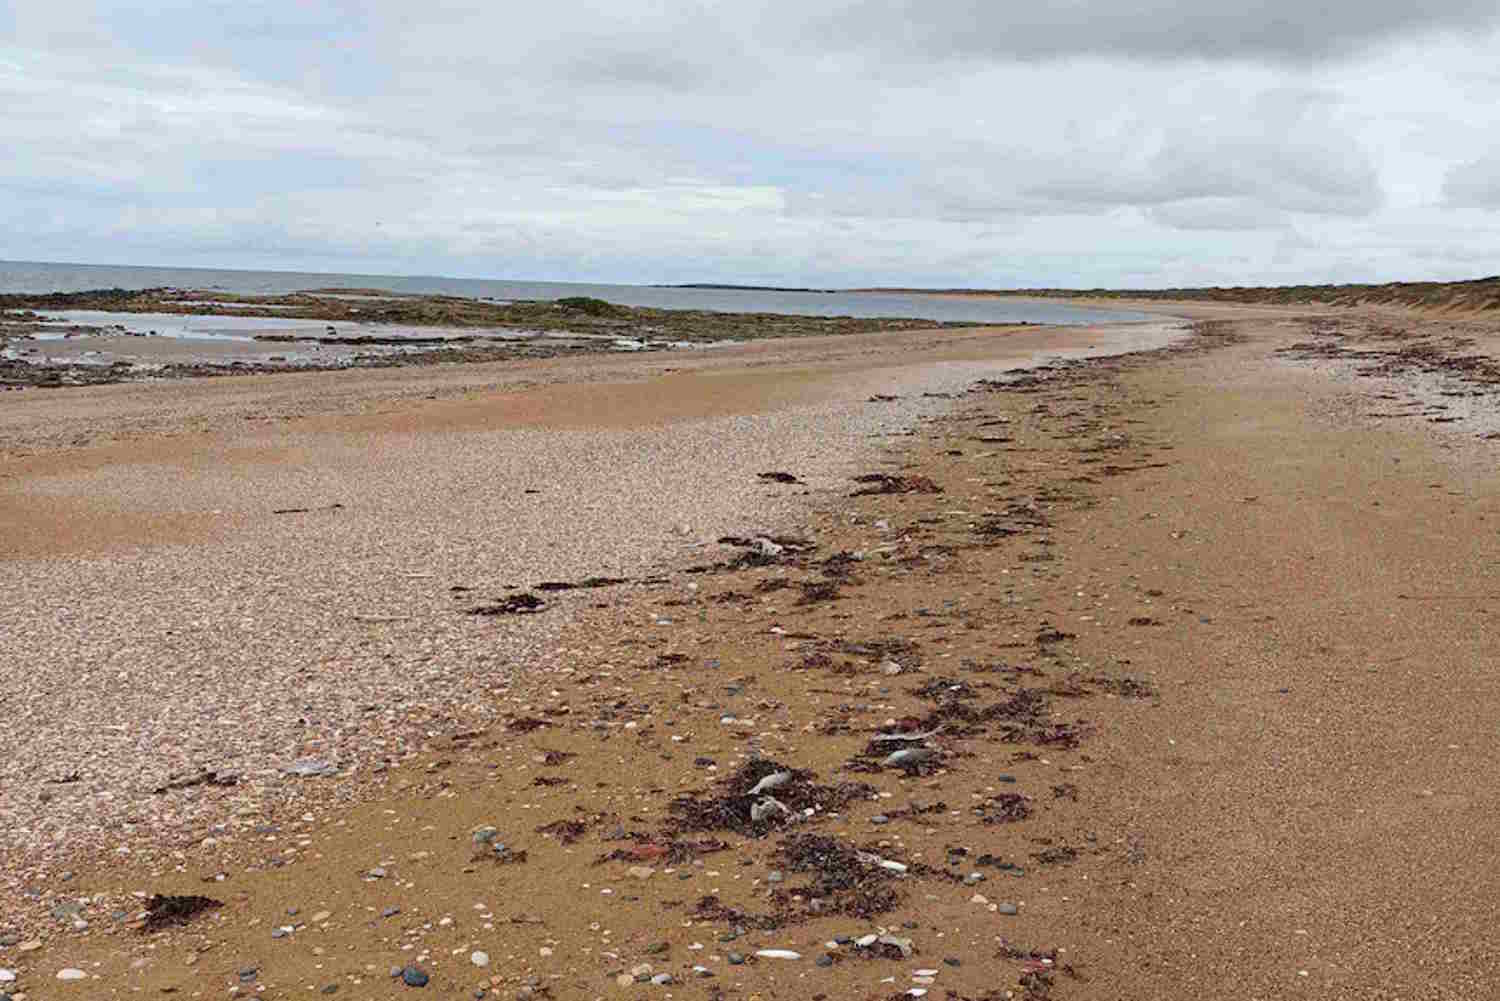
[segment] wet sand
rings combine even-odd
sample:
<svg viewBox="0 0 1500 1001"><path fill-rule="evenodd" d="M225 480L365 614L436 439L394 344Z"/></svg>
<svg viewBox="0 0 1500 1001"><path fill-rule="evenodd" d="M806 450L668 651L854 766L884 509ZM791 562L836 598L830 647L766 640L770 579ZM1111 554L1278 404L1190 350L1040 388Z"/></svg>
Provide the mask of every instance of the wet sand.
<svg viewBox="0 0 1500 1001"><path fill-rule="evenodd" d="M544 545L558 573L640 575L645 547L611 563L592 525L641 522L640 540L677 546L657 582L579 592L513 628L538 638L531 654L469 697L489 719L377 717L406 742L380 772L172 791L158 798L193 834L132 846L128 830L27 873L11 937L41 939L38 950L0 947L0 968L18 969L30 996L130 996L134 990L405 996L390 968L421 968L435 997L891 997L912 989L967 998L1493 997L1498 975L1490 941L1497 896L1485 848L1496 839L1494 630L1497 497L1488 383L1434 385L1379 358L1331 358L1296 346L1330 341L1369 351L1359 316L1206 309L1216 320L1176 350L1047 371L945 400L921 395L996 376L1015 356L931 334L792 349L767 344L663 378L638 359L528 368L535 390L514 390L515 373L435 372L414 387L385 372L356 391L298 394L279 377L223 401L190 384L159 407L136 386L91 390L6 421L8 513L41 491L84 504L75 523L97 521L102 496L157 509L171 490L120 471L156 454L222 522L116 545L62 532L8 561L15 596L90 560L205 560L282 583L235 541L286 560L330 529L282 527L252 483L233 469L320 469L380 501L338 549L399 523L415 544L369 578L416 570L432 593L476 579L471 552L498 529L457 530L480 509L417 484L422 469L453 468L459 442L490 434L541 435L538 457L573 435L627 437L586 466L648 485L597 514L562 505L578 532ZM434 635L435 685L513 627L453 631L435 593L415 602L416 620L375 626L405 671ZM687 822L769 761L801 770L777 795L816 812L803 822L748 822L752 797L728 797L727 829ZM132 892L208 893L225 904L182 929L142 936ZM872 736L930 732L927 761L881 767ZM357 474L357 442L377 442L394 478L390 495ZM756 559L713 539L769 529L789 536ZM281 424L261 443L229 429L258 407ZM1475 325L1450 352L1489 353L1500 338ZM708 505L719 518L677 535L674 512ZM856 497L852 474L879 472L893 491ZM47 911L87 894L82 931ZM45 788L63 813L89 777ZM1461 390L1465 409L1448 422L1429 405ZM331 617L303 614L306 637L345 628ZM760 465L795 473L805 486L756 481ZM844 941L886 931L915 950ZM840 860L840 845L907 868ZM540 517L500 536L548 538ZM80 987L53 980L64 965L94 976ZM455 503L462 515L431 531L422 522ZM799 960L753 957L766 947L796 950ZM833 839L811 863L806 836ZM46 536L35 520L6 540ZM62 621L57 642L88 633ZM1450 336L1413 320L1407 333Z"/></svg>

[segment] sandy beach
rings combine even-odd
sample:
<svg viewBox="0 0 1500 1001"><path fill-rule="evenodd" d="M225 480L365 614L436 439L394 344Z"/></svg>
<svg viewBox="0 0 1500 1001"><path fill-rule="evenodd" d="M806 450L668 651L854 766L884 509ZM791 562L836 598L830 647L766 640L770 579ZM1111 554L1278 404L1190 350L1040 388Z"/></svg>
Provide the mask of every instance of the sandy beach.
<svg viewBox="0 0 1500 1001"><path fill-rule="evenodd" d="M1495 756L1495 446L1500 329L1490 320L1377 311L1148 302L1163 323L1105 328L924 330L759 341L702 352L271 375L11 393L0 410L0 723L0 839L8 901L0 911L0 989L25 998L176 996L863 998L1487 998L1500 984L1486 847L1500 832L1485 765ZM173 917L157 894L207 898Z"/></svg>

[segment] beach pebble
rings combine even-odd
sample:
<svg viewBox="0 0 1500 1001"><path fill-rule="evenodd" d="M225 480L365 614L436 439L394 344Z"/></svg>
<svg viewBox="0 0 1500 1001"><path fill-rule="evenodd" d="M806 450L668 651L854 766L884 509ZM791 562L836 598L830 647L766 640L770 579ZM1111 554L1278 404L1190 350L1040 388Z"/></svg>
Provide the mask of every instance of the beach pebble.
<svg viewBox="0 0 1500 1001"><path fill-rule="evenodd" d="M649 879L654 874L655 870L651 867L639 866L633 866L628 869L628 875L633 878L641 880Z"/></svg>
<svg viewBox="0 0 1500 1001"><path fill-rule="evenodd" d="M61 981L76 981L86 979L87 975L84 971L74 968L64 968L58 972L57 979Z"/></svg>
<svg viewBox="0 0 1500 1001"><path fill-rule="evenodd" d="M470 959L472 964L477 967L487 967L490 963L490 957L486 952L477 950L471 953Z"/></svg>
<svg viewBox="0 0 1500 1001"><path fill-rule="evenodd" d="M424 987L428 984L429 980L428 974L416 967L408 966L403 969L401 975L403 982L409 986L419 988Z"/></svg>
<svg viewBox="0 0 1500 1001"><path fill-rule="evenodd" d="M1018 906L1013 903L1006 902L998 904L998 913L1005 915L1009 915L1013 916L1019 913Z"/></svg>
<svg viewBox="0 0 1500 1001"><path fill-rule="evenodd" d="M778 959L797 960L802 958L800 954L792 950L778 949L763 949L758 951L754 954L759 958Z"/></svg>

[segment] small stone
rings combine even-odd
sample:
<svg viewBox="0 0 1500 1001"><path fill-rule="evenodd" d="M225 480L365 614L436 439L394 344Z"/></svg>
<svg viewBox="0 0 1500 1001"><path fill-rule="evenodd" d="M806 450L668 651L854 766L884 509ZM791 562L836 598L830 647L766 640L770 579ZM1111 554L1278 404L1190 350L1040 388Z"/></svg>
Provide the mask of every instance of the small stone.
<svg viewBox="0 0 1500 1001"><path fill-rule="evenodd" d="M320 993L326 995L331 995L337 993L339 986L338 984L328 984L321 989Z"/></svg>
<svg viewBox="0 0 1500 1001"><path fill-rule="evenodd" d="M873 824L881 825L889 823L889 816L881 814L870 817L870 822Z"/></svg>
<svg viewBox="0 0 1500 1001"><path fill-rule="evenodd" d="M281 939L286 937L291 933L289 928L284 926L272 928L271 935L272 939Z"/></svg>
<svg viewBox="0 0 1500 1001"><path fill-rule="evenodd" d="M649 955L659 955L668 952L670 948L670 943L665 941L660 941L647 946L645 952Z"/></svg>
<svg viewBox="0 0 1500 1001"><path fill-rule="evenodd" d="M378 866L369 870L367 874L370 878L379 879L386 877L387 873L385 868Z"/></svg>
<svg viewBox="0 0 1500 1001"><path fill-rule="evenodd" d="M319 924L328 920L331 916L331 912L326 910L315 913L310 919L310 923L315 924Z"/></svg>
<svg viewBox="0 0 1500 1001"><path fill-rule="evenodd" d="M648 879L654 874L655 870L651 867L639 866L632 866L627 871L629 876L636 879L643 880Z"/></svg>
<svg viewBox="0 0 1500 1001"><path fill-rule="evenodd" d="M624 987L628 987L632 985L636 982L634 977L628 973L621 973L616 976L615 980L618 986Z"/></svg>
<svg viewBox="0 0 1500 1001"><path fill-rule="evenodd" d="M976 893L970 898L969 902L978 905L984 905L989 903L988 898L981 894Z"/></svg>
<svg viewBox="0 0 1500 1001"><path fill-rule="evenodd" d="M87 975L84 971L74 968L64 968L57 973L57 979L61 981L76 981L86 979Z"/></svg>
<svg viewBox="0 0 1500 1001"><path fill-rule="evenodd" d="M744 954L736 952L728 952L727 959L730 965L742 965L746 962Z"/></svg>
<svg viewBox="0 0 1500 1001"><path fill-rule="evenodd" d="M771 883L779 883L784 880L784 876L782 872L778 871L771 871L767 877L767 881Z"/></svg>
<svg viewBox="0 0 1500 1001"><path fill-rule="evenodd" d="M401 976L403 972L403 967L399 966L392 966L389 971L389 976L392 978L396 978Z"/></svg>
<svg viewBox="0 0 1500 1001"><path fill-rule="evenodd" d="M419 988L425 987L429 981L429 975L415 966L408 966L402 970L401 975L403 982L409 986Z"/></svg>
<svg viewBox="0 0 1500 1001"><path fill-rule="evenodd" d="M0 983L11 983L16 981L17 977L15 973L8 969L0 968Z"/></svg>
<svg viewBox="0 0 1500 1001"><path fill-rule="evenodd" d="M20 940L19 934L12 932L0 933L0 947L9 947L18 944Z"/></svg>
<svg viewBox="0 0 1500 1001"><path fill-rule="evenodd" d="M484 951L477 950L471 953L470 959L472 964L477 967L487 967L490 963L490 956Z"/></svg>
<svg viewBox="0 0 1500 1001"><path fill-rule="evenodd" d="M673 984L673 979L670 973L662 973L656 975L651 978L651 982L655 985L662 986Z"/></svg>
<svg viewBox="0 0 1500 1001"><path fill-rule="evenodd" d="M384 918L392 917L400 913L400 908L393 906L384 909L380 915Z"/></svg>
<svg viewBox="0 0 1500 1001"><path fill-rule="evenodd" d="M1019 911L1018 906L1013 903L1006 902L998 904L998 913L1011 916L1018 915Z"/></svg>
<svg viewBox="0 0 1500 1001"><path fill-rule="evenodd" d="M948 957L943 960L944 964L950 967L957 968L962 966L961 960L955 957Z"/></svg>
<svg viewBox="0 0 1500 1001"><path fill-rule="evenodd" d="M834 963L833 957L825 953L825 954L819 956L815 961L815 965L822 967L831 967Z"/></svg>

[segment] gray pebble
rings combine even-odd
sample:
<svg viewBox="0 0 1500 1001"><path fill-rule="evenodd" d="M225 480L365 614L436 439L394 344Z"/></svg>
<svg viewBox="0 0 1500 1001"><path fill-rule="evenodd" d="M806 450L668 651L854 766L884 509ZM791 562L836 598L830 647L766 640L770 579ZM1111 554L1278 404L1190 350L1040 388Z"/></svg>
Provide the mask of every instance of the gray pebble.
<svg viewBox="0 0 1500 1001"><path fill-rule="evenodd" d="M272 928L271 935L272 939L280 939L286 937L288 933L283 927Z"/></svg>
<svg viewBox="0 0 1500 1001"><path fill-rule="evenodd" d="M771 871L767 877L767 881L773 883L781 883L784 879L783 873L779 871Z"/></svg>
<svg viewBox="0 0 1500 1001"><path fill-rule="evenodd" d="M956 968L962 966L960 959L953 957L948 957L943 960L945 965Z"/></svg>
<svg viewBox="0 0 1500 1001"><path fill-rule="evenodd" d="M820 967L831 967L834 962L833 958L827 954L822 954L815 960L815 964Z"/></svg>
<svg viewBox="0 0 1500 1001"><path fill-rule="evenodd" d="M998 905L998 913L1013 916L1019 914L1019 908L1014 903L1003 902Z"/></svg>
<svg viewBox="0 0 1500 1001"><path fill-rule="evenodd" d="M889 817L882 814L871 816L870 820L872 824L880 825L889 823Z"/></svg>
<svg viewBox="0 0 1500 1001"><path fill-rule="evenodd" d="M741 965L745 963L745 958L743 954L736 952L730 952L727 957L728 962L732 965Z"/></svg>
<svg viewBox="0 0 1500 1001"><path fill-rule="evenodd" d="M423 971L416 967L408 966L402 970L401 974L403 982L412 987L425 987L429 981L429 976Z"/></svg>
<svg viewBox="0 0 1500 1001"><path fill-rule="evenodd" d="M400 907L386 907L382 912L382 917L387 918L394 916L400 913Z"/></svg>

